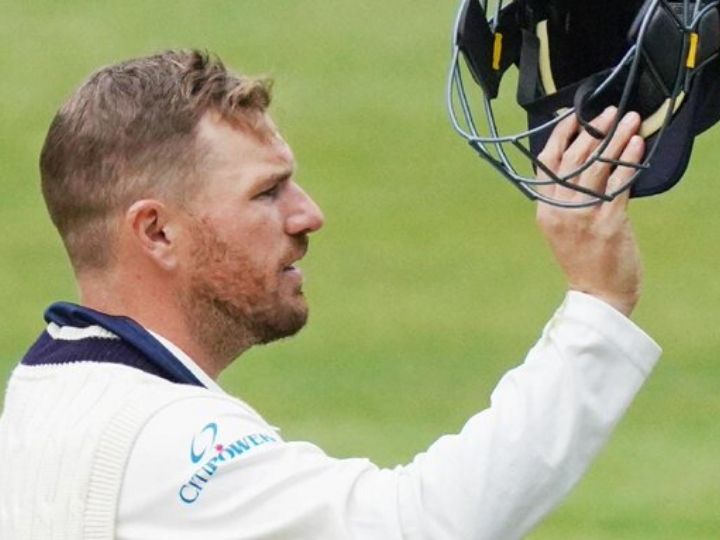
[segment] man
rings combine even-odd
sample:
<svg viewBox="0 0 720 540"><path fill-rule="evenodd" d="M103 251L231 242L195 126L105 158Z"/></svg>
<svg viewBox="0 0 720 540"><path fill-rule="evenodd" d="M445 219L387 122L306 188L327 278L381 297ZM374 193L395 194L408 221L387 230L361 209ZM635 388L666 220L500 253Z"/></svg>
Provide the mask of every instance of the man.
<svg viewBox="0 0 720 540"><path fill-rule="evenodd" d="M270 100L266 83L228 73L219 61L196 52L173 51L101 69L79 88L58 113L49 130L41 158L42 187L48 209L68 251L80 288L81 306L55 303L45 315L49 325L12 374L0 427L0 538L207 539L219 538L328 539L501 539L522 537L568 493L600 449L660 355L658 347L627 318L638 300L641 266L622 197L601 206L569 212L540 205L537 219L569 281L569 294L522 365L506 374L492 395L492 406L471 418L459 434L443 437L407 465L383 471L364 459L333 460L310 443L286 441L247 404L224 393L214 381L223 368L249 347L295 334L307 320L299 263L308 248L308 237L324 224L320 209L294 180L294 156L265 111ZM598 143L569 119L559 125L542 158L560 173L584 162ZM636 163L644 152L636 114L626 115L605 155ZM595 190L626 181L632 169L597 163L578 180ZM611 108L593 122L597 129L607 128L616 113ZM554 197L574 197L576 192L554 185Z"/></svg>

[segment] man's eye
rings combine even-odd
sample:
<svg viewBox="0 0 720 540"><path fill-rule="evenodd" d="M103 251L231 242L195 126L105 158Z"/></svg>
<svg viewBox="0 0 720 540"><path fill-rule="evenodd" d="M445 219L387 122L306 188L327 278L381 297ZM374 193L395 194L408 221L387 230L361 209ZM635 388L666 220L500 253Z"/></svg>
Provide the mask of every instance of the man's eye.
<svg viewBox="0 0 720 540"><path fill-rule="evenodd" d="M280 185L276 184L271 188L260 193L257 197L262 198L274 198L278 195Z"/></svg>

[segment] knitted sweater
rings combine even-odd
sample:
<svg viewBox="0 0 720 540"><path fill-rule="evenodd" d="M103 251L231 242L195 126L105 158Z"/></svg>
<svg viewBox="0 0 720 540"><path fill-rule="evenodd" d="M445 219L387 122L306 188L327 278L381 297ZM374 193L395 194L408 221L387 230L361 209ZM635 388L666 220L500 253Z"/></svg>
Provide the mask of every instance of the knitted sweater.
<svg viewBox="0 0 720 540"><path fill-rule="evenodd" d="M169 350L135 325L96 325L104 320L57 320L12 375L0 426L0 536L1 540L62 539L343 539L520 539L567 495L607 439L659 356L659 348L639 329L609 306L584 294L570 293L523 364L505 375L493 393L490 407L469 419L460 433L443 437L408 464L391 470L381 469L364 459L332 459L311 443L285 441L245 403L207 388ZM81 360L77 352L89 341L95 348L92 356Z"/></svg>

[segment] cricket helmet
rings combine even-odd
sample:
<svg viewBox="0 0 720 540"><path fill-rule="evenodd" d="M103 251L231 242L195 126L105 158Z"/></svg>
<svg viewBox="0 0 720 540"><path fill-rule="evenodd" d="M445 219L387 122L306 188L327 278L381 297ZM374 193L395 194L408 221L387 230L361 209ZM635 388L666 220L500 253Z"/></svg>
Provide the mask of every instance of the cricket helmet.
<svg viewBox="0 0 720 540"><path fill-rule="evenodd" d="M686 169L695 136L720 120L720 12L717 1L611 0L461 0L453 35L453 50L447 90L448 109L454 127L476 152L529 197L560 206L588 206L613 199L628 188L632 197L660 194L676 184ZM558 177L538 157L555 125L568 115L575 115L579 123L594 137L602 140L590 159L575 170ZM645 155L640 163L631 165L602 156L624 112L637 111L643 120L639 131L646 141ZM601 193L576 185L572 180L597 161L609 162L612 166L632 166L634 171L630 180L608 193ZM555 182L584 194L572 202L556 200L543 195L540 185ZM604 134L590 125L590 120L612 104L619 110L612 127ZM516 76L516 95L511 104L497 107L501 84ZM501 124L514 115L516 124L503 131ZM535 171L542 169L550 180L536 180ZM477 122L478 109L485 119L485 129ZM468 72L475 84L465 85Z"/></svg>

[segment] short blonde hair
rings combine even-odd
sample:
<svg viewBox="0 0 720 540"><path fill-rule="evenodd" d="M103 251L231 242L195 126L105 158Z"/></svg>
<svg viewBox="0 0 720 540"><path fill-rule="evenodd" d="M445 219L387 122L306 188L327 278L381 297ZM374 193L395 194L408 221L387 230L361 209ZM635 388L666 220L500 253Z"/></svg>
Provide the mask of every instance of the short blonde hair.
<svg viewBox="0 0 720 540"><path fill-rule="evenodd" d="M271 82L267 79L246 77L229 72L218 57L195 50L173 50L151 56L133 59L100 69L81 85L57 113L49 129L40 157L42 191L50 215L61 236L76 271L104 268L112 260L113 242L112 218L139 198L163 194L183 197L192 186L193 173L204 155L196 138L196 126L206 111L215 111L235 125L252 127L269 105L271 98Z"/></svg>

